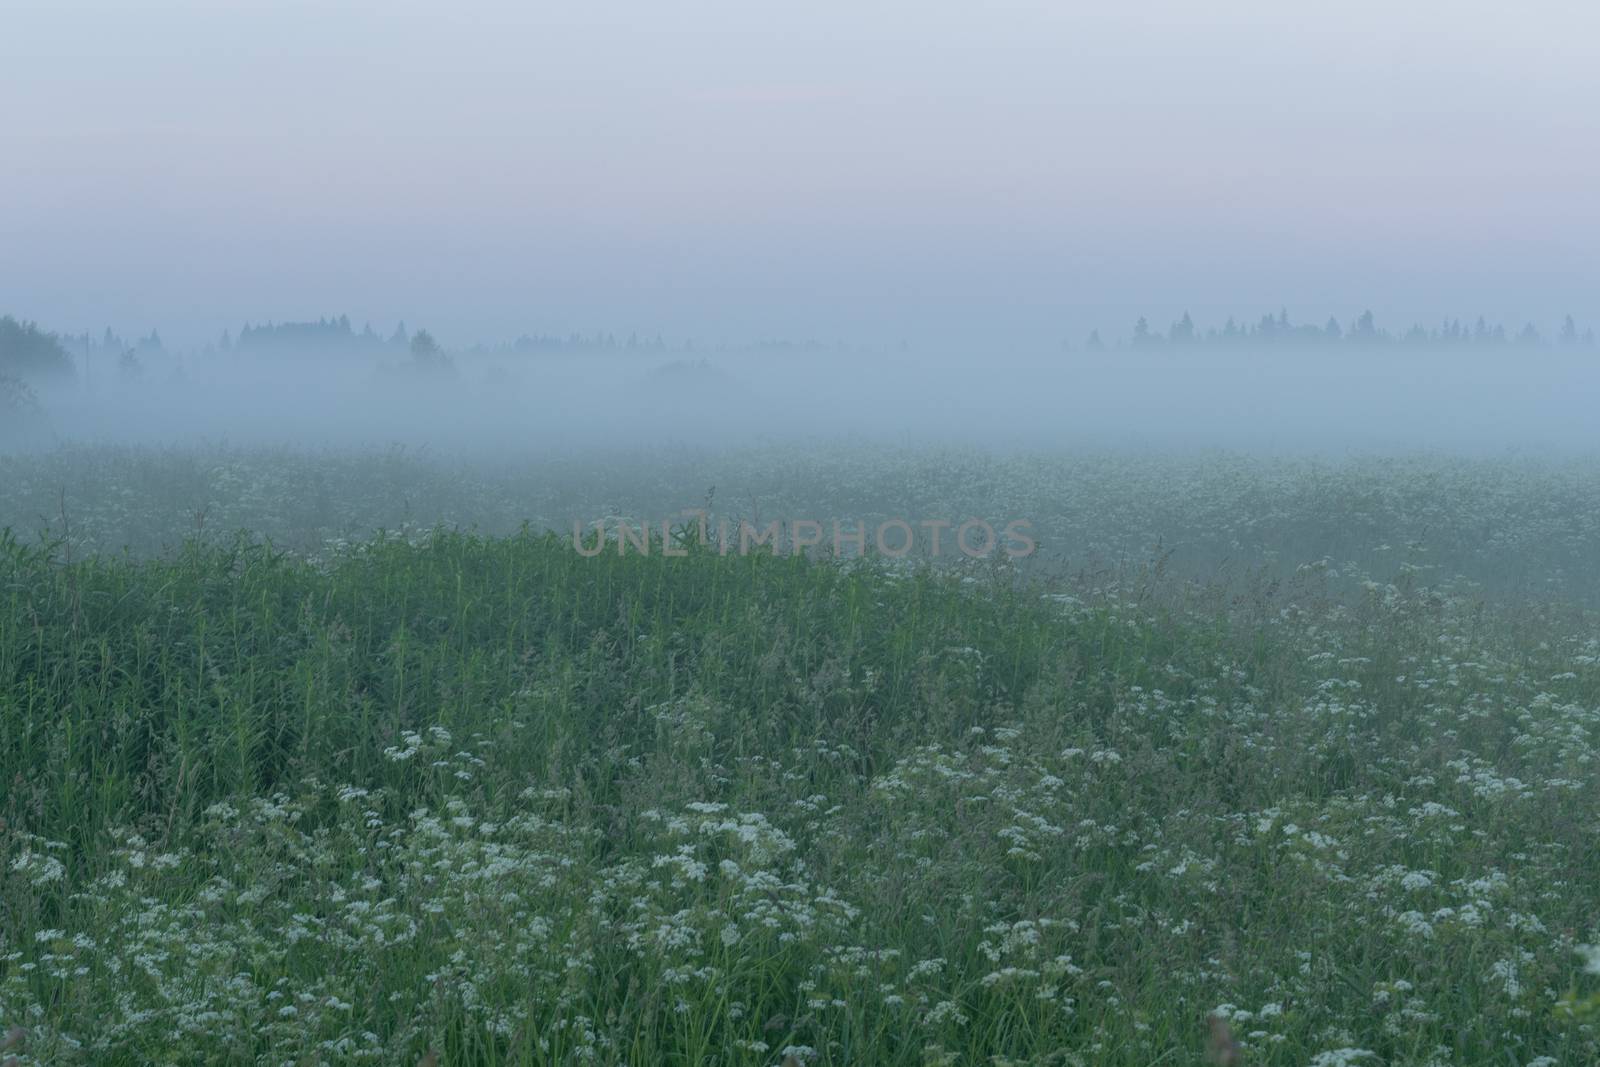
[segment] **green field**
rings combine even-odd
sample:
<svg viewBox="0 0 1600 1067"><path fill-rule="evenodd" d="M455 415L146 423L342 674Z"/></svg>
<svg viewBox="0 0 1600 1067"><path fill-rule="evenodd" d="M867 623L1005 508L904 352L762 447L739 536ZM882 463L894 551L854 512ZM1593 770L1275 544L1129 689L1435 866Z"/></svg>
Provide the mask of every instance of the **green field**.
<svg viewBox="0 0 1600 1067"><path fill-rule="evenodd" d="M1216 1061L1268 1065L1585 1065L1599 1059L1600 881L1600 462L1416 458L1331 461L920 452L861 446L798 457L754 450L623 463L571 457L521 465L406 456L90 449L0 458L0 747L0 1030L14 1026L17 1064L261 1063L1190 1064ZM1014 564L721 556L685 538L686 557L575 553L570 520L665 515L708 499L725 514L1031 518L1042 551Z"/></svg>

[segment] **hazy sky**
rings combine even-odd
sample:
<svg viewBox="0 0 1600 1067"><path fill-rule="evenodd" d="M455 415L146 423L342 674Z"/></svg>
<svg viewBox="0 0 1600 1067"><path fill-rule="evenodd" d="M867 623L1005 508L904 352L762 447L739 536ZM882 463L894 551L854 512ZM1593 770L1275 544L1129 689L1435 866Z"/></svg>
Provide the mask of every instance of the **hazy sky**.
<svg viewBox="0 0 1600 1067"><path fill-rule="evenodd" d="M774 335L864 339L998 336L1019 343L1079 337L1091 325L1119 335L1140 311L1161 325L1188 307L1202 323L1286 306L1297 319L1376 309L1381 321L1483 313L1510 321L1599 318L1600 6L1588 2L1160 1L1135 3L759 2L302 2L5 0L0 48L0 308L61 330L161 327L167 338L195 342L241 322L347 313L387 330L401 316L458 343L531 331L608 329L711 339Z"/></svg>

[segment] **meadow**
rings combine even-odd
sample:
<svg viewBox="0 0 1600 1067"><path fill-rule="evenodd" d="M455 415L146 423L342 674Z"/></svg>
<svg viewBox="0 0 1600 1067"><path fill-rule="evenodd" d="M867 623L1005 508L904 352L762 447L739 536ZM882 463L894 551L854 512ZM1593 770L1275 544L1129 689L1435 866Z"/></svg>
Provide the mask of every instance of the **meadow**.
<svg viewBox="0 0 1600 1067"><path fill-rule="evenodd" d="M845 444L480 460L409 453L76 446L0 459L0 852L0 1061L10 1064L1192 1064L1577 1067L1600 1059L1600 461L1427 455L1315 458L903 448ZM1030 519L1041 547L1025 560L844 559L716 553L681 526L681 555L573 551L571 522L655 520L698 505L732 517Z"/></svg>

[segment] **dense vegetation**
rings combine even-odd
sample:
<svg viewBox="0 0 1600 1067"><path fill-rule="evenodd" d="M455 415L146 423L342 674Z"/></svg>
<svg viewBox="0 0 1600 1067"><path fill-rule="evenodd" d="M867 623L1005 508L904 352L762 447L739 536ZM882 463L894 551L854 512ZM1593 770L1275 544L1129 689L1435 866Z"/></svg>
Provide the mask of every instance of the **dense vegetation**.
<svg viewBox="0 0 1600 1067"><path fill-rule="evenodd" d="M1270 1064L1581 1064L1594 1062L1600 895L1595 759L1600 740L1600 641L1596 615L1527 575L1528 597L1488 597L1466 580L1495 481L1483 466L1481 494L1437 497L1431 571L1404 559L1382 574L1316 556L1239 582L1179 580L1157 560L1097 574L712 554L579 557L562 535L431 532L323 545L305 555L216 534L142 559L13 535L0 546L0 1025L19 1024L18 1062L505 1063L1118 1063L1219 1061ZM1587 529L1582 495L1549 494L1551 513L1501 514L1499 536L1532 549L1535 570L1566 558L1551 529ZM1259 482L1256 508L1315 543L1320 484ZM1371 528L1323 531L1325 541L1392 534L1424 475L1400 467L1373 491ZM1108 477L1081 506L1171 518ZM950 471L930 492L957 502L972 489Z"/></svg>
<svg viewBox="0 0 1600 1067"><path fill-rule="evenodd" d="M21 322L10 316L0 316L0 377L25 382L38 382L72 377L73 369L71 360L57 339L31 322Z"/></svg>
<svg viewBox="0 0 1600 1067"><path fill-rule="evenodd" d="M207 447L160 449L77 446L28 455L0 455L0 524L30 538L57 538L72 554L172 554L189 538L227 546L241 533L315 559L383 531L414 537L436 525L494 535L515 534L524 522L571 536L572 522L653 523L703 505L732 518L841 520L1023 518L1031 521L1040 549L1020 564L1032 574L1107 584L1132 567L1158 562L1169 575L1232 585L1291 577L1301 564L1325 561L1347 592L1369 574L1385 581L1405 573L1506 599L1553 597L1600 608L1600 465L1590 460L1477 459L1437 455L1275 458L1234 453L994 452L972 448L916 448L814 440L729 449L694 448L518 453L473 458L397 448L353 452Z"/></svg>
<svg viewBox="0 0 1600 1067"><path fill-rule="evenodd" d="M0 318L0 447L7 445L12 437L19 437L35 423L40 409L34 385L70 379L73 373L71 360L53 336L40 330L35 324L20 322L9 315Z"/></svg>

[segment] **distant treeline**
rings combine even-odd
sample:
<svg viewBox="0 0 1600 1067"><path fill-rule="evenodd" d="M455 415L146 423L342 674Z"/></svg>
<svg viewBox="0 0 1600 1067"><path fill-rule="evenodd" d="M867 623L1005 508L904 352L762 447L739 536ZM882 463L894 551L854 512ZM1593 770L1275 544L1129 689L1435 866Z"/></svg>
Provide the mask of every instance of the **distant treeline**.
<svg viewBox="0 0 1600 1067"><path fill-rule="evenodd" d="M408 347L410 339L403 321L386 340L374 331L370 323L366 324L360 333L355 333L347 314L334 319L320 318L315 322L267 323L256 327L246 323L240 330L236 341L225 330L218 344L220 350L287 350L310 351L329 349L362 349L374 351L389 347L402 350Z"/></svg>
<svg viewBox="0 0 1600 1067"><path fill-rule="evenodd" d="M1396 332L1378 325L1369 310L1346 326L1333 317L1322 324L1291 322L1285 310L1244 324L1230 317L1222 326L1199 330L1188 313L1160 332L1141 316L1128 339L1106 342L1097 329L1089 334L1084 347L1091 351L1192 347L1245 347L1405 346L1417 348L1592 347L1597 343L1594 328L1581 328L1570 314L1548 338L1529 322L1513 332L1480 316L1473 322L1452 318L1433 328L1418 324ZM129 341L107 328L101 336L53 334L30 322L7 315L0 318L0 380L7 383L4 396L14 398L27 388L73 378L81 369L103 368L124 381L142 377L145 355L169 355L157 330ZM368 324L356 332L347 314L315 321L245 324L235 337L228 331L198 354L236 352L240 354L334 356L344 353L396 353L428 366L440 361L443 351L426 331L409 332L403 322L385 336ZM466 352L496 356L551 353L686 353L698 350L691 340L672 345L661 338L599 332L523 335L508 343L474 346ZM701 350L791 354L840 349L840 342L765 340L746 344L709 346Z"/></svg>
<svg viewBox="0 0 1600 1067"><path fill-rule="evenodd" d="M1276 315L1264 314L1257 322L1240 324L1231 316L1222 327L1199 331L1187 311L1163 333L1154 331L1145 317L1137 319L1128 346L1135 348L1206 345L1233 347L1244 345L1298 346L1353 345L1398 345L1446 348L1466 346L1542 346L1550 343L1531 322L1512 333L1502 324L1490 324L1481 315L1470 325L1459 319L1451 319L1432 329L1417 323L1398 333L1378 326L1371 311L1365 311L1346 328L1333 316L1321 325L1291 322L1285 309ZM1594 346L1597 340L1593 327L1580 330L1571 314L1566 316L1552 341L1563 346ZM1085 346L1092 351L1108 348L1097 330L1090 333Z"/></svg>
<svg viewBox="0 0 1600 1067"><path fill-rule="evenodd" d="M387 337L381 337L369 324L357 333L346 314L334 318L322 318L314 322L291 322L242 327L236 339L225 331L217 347L224 351L233 349L267 351L275 348L312 352L346 350L406 350L412 341L403 322ZM635 332L622 336L605 330L587 334L577 332L522 334L509 343L475 345L466 350L478 354L502 355L513 354L629 352L650 353L688 352L697 349L692 340L670 345L660 334L648 338ZM763 340L740 346L740 350L782 352L818 351L831 347L820 341Z"/></svg>

